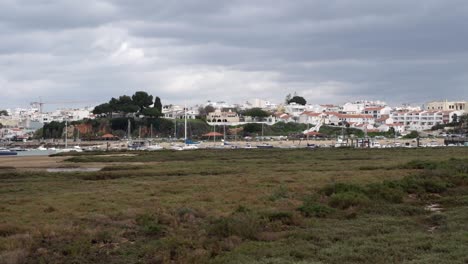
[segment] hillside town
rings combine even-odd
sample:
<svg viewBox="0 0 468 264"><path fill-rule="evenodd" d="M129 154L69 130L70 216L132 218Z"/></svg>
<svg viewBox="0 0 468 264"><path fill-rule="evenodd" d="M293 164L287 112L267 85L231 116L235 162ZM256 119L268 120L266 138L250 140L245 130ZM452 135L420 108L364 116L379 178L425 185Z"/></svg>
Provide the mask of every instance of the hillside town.
<svg viewBox="0 0 468 264"><path fill-rule="evenodd" d="M286 123L307 124L308 130L303 133L317 133L322 125L353 128L368 132L387 132L391 130L402 135L415 131L419 132L426 131L438 126L442 128L448 124L457 122L460 117L467 113L468 102L463 100L457 101L440 100L428 102L420 106L403 105L399 106L391 106L382 101L361 100L337 105L333 104L307 104L304 98L297 96L287 99L285 103L276 103L259 99L255 99L241 104L224 102L208 101L202 104L192 106L172 105L163 105L161 111L161 118L171 120L184 118L205 120L209 126L240 126L251 123L259 123L269 125L273 125L281 122ZM22 141L32 137L36 131L40 129L46 124L53 122L71 122L97 118L95 107L87 107L71 109L58 109L51 112L42 111L42 106L33 105L28 108L3 109L0 116L0 139L5 140L13 140ZM249 110L261 110L262 114L249 114Z"/></svg>

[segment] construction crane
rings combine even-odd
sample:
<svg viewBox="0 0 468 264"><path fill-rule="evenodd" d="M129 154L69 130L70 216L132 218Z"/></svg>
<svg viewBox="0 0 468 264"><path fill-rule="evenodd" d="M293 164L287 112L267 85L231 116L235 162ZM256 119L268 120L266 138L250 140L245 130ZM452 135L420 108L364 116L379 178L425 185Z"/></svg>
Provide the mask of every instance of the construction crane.
<svg viewBox="0 0 468 264"><path fill-rule="evenodd" d="M42 113L43 113L43 109L44 105L63 104L85 104L98 103L95 101L67 101L49 102L43 102L41 98L40 99L39 101L32 102L30 103L31 107L35 108L39 108L39 112Z"/></svg>

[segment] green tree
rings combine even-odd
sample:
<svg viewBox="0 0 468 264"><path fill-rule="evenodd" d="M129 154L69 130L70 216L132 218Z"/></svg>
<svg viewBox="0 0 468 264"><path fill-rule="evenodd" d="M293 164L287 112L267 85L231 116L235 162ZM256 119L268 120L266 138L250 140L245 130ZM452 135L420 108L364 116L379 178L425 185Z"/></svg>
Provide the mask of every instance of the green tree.
<svg viewBox="0 0 468 264"><path fill-rule="evenodd" d="M296 95L293 97L289 100L288 99L288 104L292 103L296 103L302 105L306 105L307 101L302 97L300 96L296 96Z"/></svg>
<svg viewBox="0 0 468 264"><path fill-rule="evenodd" d="M132 102L133 104L138 106L141 113L143 110L153 104L153 96L143 91L137 91L132 97Z"/></svg>
<svg viewBox="0 0 468 264"><path fill-rule="evenodd" d="M292 97L290 93L287 95L286 94L285 100L285 104L289 104L290 101Z"/></svg>
<svg viewBox="0 0 468 264"><path fill-rule="evenodd" d="M215 108L213 106L209 105L208 105L204 107L203 106L199 107L199 114L202 118L206 118L206 116L210 113L215 111Z"/></svg>
<svg viewBox="0 0 468 264"><path fill-rule="evenodd" d="M3 124L1 122L0 124L0 129L4 128L3 127Z"/></svg>
<svg viewBox="0 0 468 264"><path fill-rule="evenodd" d="M411 132L403 137L403 138L408 139L413 139L419 137L419 133L416 131L411 131Z"/></svg>
<svg viewBox="0 0 468 264"><path fill-rule="evenodd" d="M58 138L62 138L62 137L64 134L65 122L60 122L52 121L52 122L45 124L44 123L43 132L43 137L47 139L50 138L56 139Z"/></svg>
<svg viewBox="0 0 468 264"><path fill-rule="evenodd" d="M131 97L126 95L122 95L124 96L120 96L118 100L116 102L117 105L116 110L125 113L135 113L139 111L140 109L140 107L134 103Z"/></svg>
<svg viewBox="0 0 468 264"><path fill-rule="evenodd" d="M143 110L142 114L148 117L158 117L162 116L162 114L158 109L153 107L154 108L147 108Z"/></svg>
<svg viewBox="0 0 468 264"><path fill-rule="evenodd" d="M98 115L107 114L111 114L113 110L110 104L111 103L105 103L100 105L99 105L94 108L93 113L94 114Z"/></svg>
<svg viewBox="0 0 468 264"><path fill-rule="evenodd" d="M258 133L262 131L262 124L256 123L248 123L249 124L245 124L243 127L244 134L249 134Z"/></svg>
<svg viewBox="0 0 468 264"><path fill-rule="evenodd" d="M154 105L153 107L159 111L161 114L162 112L162 106L161 99L157 96L155 99Z"/></svg>
<svg viewBox="0 0 468 264"><path fill-rule="evenodd" d="M252 108L243 112L243 115L246 116L250 116L256 118L264 118L270 116L270 113L269 113L265 111L260 108Z"/></svg>
<svg viewBox="0 0 468 264"><path fill-rule="evenodd" d="M0 110L0 116L8 116L8 112L5 110Z"/></svg>

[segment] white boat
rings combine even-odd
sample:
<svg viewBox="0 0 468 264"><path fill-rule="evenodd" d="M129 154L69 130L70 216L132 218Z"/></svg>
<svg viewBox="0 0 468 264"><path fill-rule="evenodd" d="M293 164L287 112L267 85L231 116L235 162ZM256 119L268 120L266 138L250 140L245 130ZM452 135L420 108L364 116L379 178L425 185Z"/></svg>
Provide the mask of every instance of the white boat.
<svg viewBox="0 0 468 264"><path fill-rule="evenodd" d="M170 147L172 148L170 149L179 151L183 150L183 147L182 146L174 145Z"/></svg>
<svg viewBox="0 0 468 264"><path fill-rule="evenodd" d="M199 149L198 146L194 145L186 145L182 147L182 150L192 150Z"/></svg>
<svg viewBox="0 0 468 264"><path fill-rule="evenodd" d="M146 147L145 150L148 151L157 151L165 149L162 146L158 145L150 145Z"/></svg>
<svg viewBox="0 0 468 264"><path fill-rule="evenodd" d="M188 108L184 107L184 120L185 124L184 133L184 144L183 146L179 146L175 145L171 147L171 149L176 150L195 150L200 148L196 145L200 144L197 142L193 142L187 138L187 109Z"/></svg>
<svg viewBox="0 0 468 264"><path fill-rule="evenodd" d="M81 147L77 146L72 147L74 148L69 148L59 149L55 150L58 152L56 153L61 153L76 152L83 152L83 148L82 150Z"/></svg>

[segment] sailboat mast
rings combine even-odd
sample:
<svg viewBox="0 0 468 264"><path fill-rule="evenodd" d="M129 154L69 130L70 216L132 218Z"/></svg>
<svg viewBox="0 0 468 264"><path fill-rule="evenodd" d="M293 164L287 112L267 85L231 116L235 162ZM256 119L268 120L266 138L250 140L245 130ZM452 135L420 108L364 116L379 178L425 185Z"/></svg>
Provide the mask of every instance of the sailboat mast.
<svg viewBox="0 0 468 264"><path fill-rule="evenodd" d="M131 124L130 119L128 119L128 123L127 134L128 140L131 140Z"/></svg>
<svg viewBox="0 0 468 264"><path fill-rule="evenodd" d="M262 122L262 141L264 141L264 125Z"/></svg>
<svg viewBox="0 0 468 264"><path fill-rule="evenodd" d="M68 148L68 140L67 142L68 134L68 121L66 118L65 123L65 148Z"/></svg>
<svg viewBox="0 0 468 264"><path fill-rule="evenodd" d="M185 126L184 137L184 141L187 142L187 108L185 104L184 111Z"/></svg>

